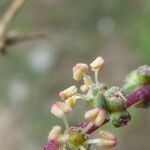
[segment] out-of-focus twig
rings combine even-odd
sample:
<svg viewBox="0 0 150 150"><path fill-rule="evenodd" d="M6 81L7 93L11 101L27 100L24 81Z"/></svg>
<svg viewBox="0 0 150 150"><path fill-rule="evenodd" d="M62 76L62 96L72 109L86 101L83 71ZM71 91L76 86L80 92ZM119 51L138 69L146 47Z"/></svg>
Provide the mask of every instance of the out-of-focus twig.
<svg viewBox="0 0 150 150"><path fill-rule="evenodd" d="M13 32L8 32L6 35L6 41L5 42L7 46L8 46L18 43L18 42L31 40L37 38L41 38L45 37L45 34L42 32L35 32L27 33Z"/></svg>
<svg viewBox="0 0 150 150"><path fill-rule="evenodd" d="M6 11L2 17L2 19L0 21L0 52L5 53L6 51L7 46L9 46L15 44L19 42L24 41L32 40L32 39L44 37L44 33L40 33L36 32L26 33L15 32L7 31L9 25L13 19L16 14L17 14L18 10L22 7L26 0L13 0L12 4L10 6Z"/></svg>
<svg viewBox="0 0 150 150"><path fill-rule="evenodd" d="M4 52L5 47L6 45L5 46L6 39L6 35L8 26L13 18L17 12L21 7L24 4L25 0L14 0L8 9L5 13L0 21L0 51L3 52Z"/></svg>

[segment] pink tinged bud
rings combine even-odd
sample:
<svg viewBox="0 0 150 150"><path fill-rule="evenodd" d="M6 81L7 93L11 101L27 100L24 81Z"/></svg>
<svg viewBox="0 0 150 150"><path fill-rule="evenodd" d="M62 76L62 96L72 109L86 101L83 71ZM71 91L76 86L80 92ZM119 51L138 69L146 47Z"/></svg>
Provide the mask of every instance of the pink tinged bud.
<svg viewBox="0 0 150 150"><path fill-rule="evenodd" d="M77 89L76 86L72 86L68 88L63 91L62 90L59 94L59 98L60 97L65 100L70 97L76 94L77 93Z"/></svg>
<svg viewBox="0 0 150 150"><path fill-rule="evenodd" d="M88 70L88 65L83 63L78 63L78 65L77 63L75 67L79 69L83 72L86 73Z"/></svg>
<svg viewBox="0 0 150 150"><path fill-rule="evenodd" d="M98 147L109 149L115 147L117 143L116 140L111 140L103 139L99 139L99 143L98 141L97 146L100 146Z"/></svg>
<svg viewBox="0 0 150 150"><path fill-rule="evenodd" d="M98 69L102 69L104 65L104 59L101 57L97 57L90 65L93 71L97 70Z"/></svg>
<svg viewBox="0 0 150 150"><path fill-rule="evenodd" d="M48 136L48 139L49 143L41 150L61 150L61 149L63 145L64 144L68 141L69 137L69 135L67 134L61 134L61 127L59 126L54 126L50 132Z"/></svg>
<svg viewBox="0 0 150 150"><path fill-rule="evenodd" d="M51 113L55 115L57 117L61 118L66 114L70 112L72 111L70 110L72 110L70 106L62 102L56 102L52 105L51 112Z"/></svg>
<svg viewBox="0 0 150 150"><path fill-rule="evenodd" d="M95 109L90 110L85 113L85 119L87 119L91 121L95 121L94 122L96 126L100 126L105 122L106 118L106 114L105 110L97 108L93 108Z"/></svg>
<svg viewBox="0 0 150 150"><path fill-rule="evenodd" d="M107 131L101 131L103 130L99 131L99 134L101 138L109 140L115 140L116 142L116 136L111 133Z"/></svg>
<svg viewBox="0 0 150 150"><path fill-rule="evenodd" d="M87 64L81 63L76 64L73 68L73 79L75 79L77 81L81 80L86 72L88 71L88 67Z"/></svg>
<svg viewBox="0 0 150 150"><path fill-rule="evenodd" d="M57 139L61 134L61 127L59 126L54 126L50 132L48 136L48 141L55 139Z"/></svg>

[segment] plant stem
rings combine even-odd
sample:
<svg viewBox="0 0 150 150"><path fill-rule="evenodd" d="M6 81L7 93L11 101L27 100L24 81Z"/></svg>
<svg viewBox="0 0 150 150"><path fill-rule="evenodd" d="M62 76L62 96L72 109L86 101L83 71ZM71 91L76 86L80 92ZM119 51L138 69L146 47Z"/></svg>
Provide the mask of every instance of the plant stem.
<svg viewBox="0 0 150 150"><path fill-rule="evenodd" d="M98 83L99 83L99 81L98 77L99 69L95 70L94 74L95 72L95 82Z"/></svg>
<svg viewBox="0 0 150 150"><path fill-rule="evenodd" d="M150 84L145 86L144 86L140 88L134 92L127 96L126 106L127 108L138 102L140 100L142 100L150 102Z"/></svg>

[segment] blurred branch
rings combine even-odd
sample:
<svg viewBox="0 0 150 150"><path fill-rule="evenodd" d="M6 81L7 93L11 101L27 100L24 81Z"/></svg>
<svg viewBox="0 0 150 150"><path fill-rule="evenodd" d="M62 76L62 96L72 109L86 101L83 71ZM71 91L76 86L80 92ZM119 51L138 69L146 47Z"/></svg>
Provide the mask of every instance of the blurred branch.
<svg viewBox="0 0 150 150"><path fill-rule="evenodd" d="M14 0L8 9L5 13L0 21L0 51L3 52L4 52L5 47L6 45L6 41L5 43L6 39L6 34L8 26L15 15L24 3L26 1L24 0Z"/></svg>
<svg viewBox="0 0 150 150"><path fill-rule="evenodd" d="M27 33L13 32L8 32L6 35L6 42L5 40L6 45L10 46L11 45L18 43L18 42L31 40L36 38L40 38L45 37L45 34L43 33L37 32Z"/></svg>
<svg viewBox="0 0 150 150"><path fill-rule="evenodd" d="M25 33L27 34L23 33L15 32L14 33L10 32L7 31L9 25L13 19L16 14L17 14L18 10L22 7L26 0L13 0L12 4L10 6L6 11L4 15L2 17L0 21L0 52L5 53L6 51L7 46L14 44L18 43L16 42L24 41L36 38L43 37L44 35L45 34L39 33Z"/></svg>

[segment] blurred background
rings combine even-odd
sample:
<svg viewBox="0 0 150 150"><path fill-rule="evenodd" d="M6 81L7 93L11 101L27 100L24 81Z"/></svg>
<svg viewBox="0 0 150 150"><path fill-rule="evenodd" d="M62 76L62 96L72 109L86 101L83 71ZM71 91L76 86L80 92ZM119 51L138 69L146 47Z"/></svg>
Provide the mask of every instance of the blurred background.
<svg viewBox="0 0 150 150"><path fill-rule="evenodd" d="M59 100L58 95L59 91L76 83L72 78L72 67L78 62L83 62L88 64L98 56L104 57L106 64L104 69L100 75L101 81L108 83L110 87L111 85L122 86L126 75L133 69L145 64L150 65L150 0L144 0L75 0L29 0L23 7L12 22L10 26L9 30L24 32L29 32L38 31L46 33L47 37L17 44L8 48L6 55L0 55L0 149L7 150L39 150L47 141L47 135L53 125L58 124L63 125L61 121L50 114L49 104L53 101ZM118 136L118 143L117 150L142 150L146 150L150 149L150 145L149 141L150 135L150 110L144 110L132 109L133 116L131 121L127 127L120 129L115 129L112 127L107 127ZM68 117L72 126L84 117L78 114L82 114L88 106L81 104L76 109L74 114ZM0 0L0 15L1 17L12 1L13 0Z"/></svg>

